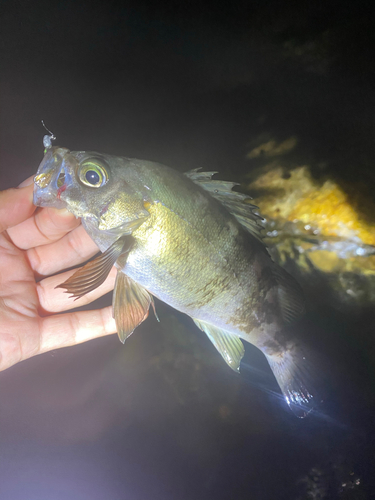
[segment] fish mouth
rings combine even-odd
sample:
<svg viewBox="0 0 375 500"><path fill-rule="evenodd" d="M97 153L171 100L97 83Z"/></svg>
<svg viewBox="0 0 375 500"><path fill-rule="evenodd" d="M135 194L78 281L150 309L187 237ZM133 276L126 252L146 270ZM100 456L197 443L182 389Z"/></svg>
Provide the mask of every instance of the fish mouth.
<svg viewBox="0 0 375 500"><path fill-rule="evenodd" d="M62 193L67 190L68 185L72 182L69 165L71 159L70 150L56 147L50 149L46 154L42 161L34 178L34 190L33 201L35 205L45 207L65 208L67 204L61 197Z"/></svg>

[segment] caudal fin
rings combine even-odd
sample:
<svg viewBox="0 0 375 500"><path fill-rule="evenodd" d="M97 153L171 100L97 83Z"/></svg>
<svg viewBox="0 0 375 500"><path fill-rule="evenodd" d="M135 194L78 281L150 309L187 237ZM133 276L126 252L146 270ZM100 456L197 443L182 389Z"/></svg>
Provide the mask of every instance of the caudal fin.
<svg viewBox="0 0 375 500"><path fill-rule="evenodd" d="M321 394L321 372L323 368L319 359L311 350L301 345L292 345L294 346L284 352L273 355L266 354L267 359L284 396L289 406L296 415L301 418L305 417L310 411L320 406L323 401Z"/></svg>

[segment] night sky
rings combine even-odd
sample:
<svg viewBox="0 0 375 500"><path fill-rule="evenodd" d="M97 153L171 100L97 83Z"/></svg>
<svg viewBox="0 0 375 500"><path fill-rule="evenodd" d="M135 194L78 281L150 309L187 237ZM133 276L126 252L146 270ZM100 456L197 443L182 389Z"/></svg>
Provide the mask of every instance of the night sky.
<svg viewBox="0 0 375 500"><path fill-rule="evenodd" d="M369 2L283 2L275 1L238 1L219 6L217 2L192 2L174 3L1 1L0 6L0 190L16 185L36 171L43 155L41 119L57 137L56 144L74 150L88 150L158 161L182 171L200 167L221 172L221 177L242 183L257 164L246 157L251 149L272 137L278 142L297 135L299 145L286 160L286 168L309 163L315 176L328 173L339 180L359 179L375 183L374 6ZM361 422L335 416L330 420L298 421L271 393L277 390L261 359L258 366L267 374L254 375L253 382L233 379L206 341L187 319L160 303L161 324L149 318L123 347L114 336L30 359L0 374L0 498L5 500L89 500L256 499L298 499L302 481L316 466L332 475L330 498L356 498L339 494L339 484L361 476L361 499L371 498L370 466L361 461ZM200 348L199 371L191 372L197 344ZM193 339L184 343L175 332L182 330ZM367 426L371 416L363 413L363 428ZM109 303L110 296L99 303Z"/></svg>

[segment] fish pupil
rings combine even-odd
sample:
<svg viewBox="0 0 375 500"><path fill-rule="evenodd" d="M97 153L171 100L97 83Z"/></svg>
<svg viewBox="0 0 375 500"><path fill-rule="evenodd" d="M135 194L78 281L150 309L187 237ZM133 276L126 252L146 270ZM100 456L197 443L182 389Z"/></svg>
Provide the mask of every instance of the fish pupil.
<svg viewBox="0 0 375 500"><path fill-rule="evenodd" d="M99 183L100 179L99 175L96 171L92 170L90 170L86 172L85 177L88 183L95 185Z"/></svg>

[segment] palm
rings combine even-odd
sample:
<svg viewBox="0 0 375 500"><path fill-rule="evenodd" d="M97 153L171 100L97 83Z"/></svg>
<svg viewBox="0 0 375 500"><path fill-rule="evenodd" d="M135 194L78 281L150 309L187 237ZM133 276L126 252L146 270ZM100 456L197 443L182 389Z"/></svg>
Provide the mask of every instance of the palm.
<svg viewBox="0 0 375 500"><path fill-rule="evenodd" d="M0 317L2 328L0 335L0 350L2 357L2 367L5 368L21 360L24 354L28 357L39 350L40 331L38 318L39 302L34 274L25 257L25 253L20 250L9 241L4 234L0 234L0 288L1 292ZM20 334L21 330L28 330L21 342Z"/></svg>
<svg viewBox="0 0 375 500"><path fill-rule="evenodd" d="M17 190L10 190L0 193L0 230L8 229L0 234L0 369L4 369L24 359L49 350L74 344L116 331L110 308L87 312L75 312L67 314L57 314L90 302L113 288L114 278L113 272L101 287L75 302L60 289L55 289L56 285L66 280L74 271L69 271L58 274L61 270L80 264L97 252L97 247L86 234L79 222L69 213L52 209L43 209L35 212L31 202L32 186Z"/></svg>

